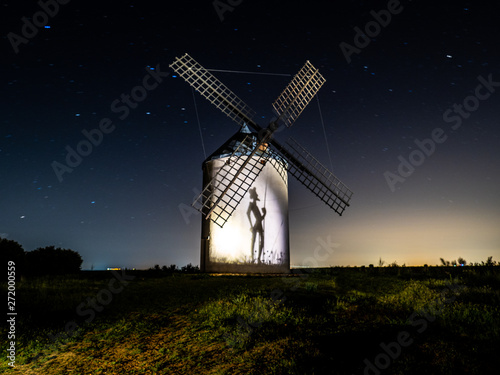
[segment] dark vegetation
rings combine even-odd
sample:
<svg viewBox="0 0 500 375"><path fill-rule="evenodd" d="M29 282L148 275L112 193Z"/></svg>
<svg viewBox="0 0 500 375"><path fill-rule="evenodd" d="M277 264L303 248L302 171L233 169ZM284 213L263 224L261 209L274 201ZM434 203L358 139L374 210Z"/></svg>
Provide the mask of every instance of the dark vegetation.
<svg viewBox="0 0 500 375"><path fill-rule="evenodd" d="M14 261L16 266L16 272L21 275L26 276L58 275L67 274L73 274L80 271L83 260L78 252L68 249L56 248L53 246L49 246L26 252L18 242L2 238L0 238L0 264L6 265L8 261Z"/></svg>
<svg viewBox="0 0 500 375"><path fill-rule="evenodd" d="M337 267L313 270L296 270L290 275L210 275L197 272L196 266L186 266L184 273L175 266L165 267L156 266L144 271L82 271L78 274L31 277L17 283L18 314L17 319L17 368L8 370L6 358L0 358L0 370L21 374L345 374L494 374L498 369L498 354L500 350L500 267L486 262L484 266L400 267ZM396 345L402 333L406 346ZM2 338L0 348L4 353L6 348ZM1 338L7 335L2 325Z"/></svg>
<svg viewBox="0 0 500 375"><path fill-rule="evenodd" d="M174 263L167 267L166 265L161 267L157 264L153 267L148 270L149 275L161 276L170 275L174 273L199 273L200 271L199 266L194 266L190 263L185 266L183 266L179 269Z"/></svg>

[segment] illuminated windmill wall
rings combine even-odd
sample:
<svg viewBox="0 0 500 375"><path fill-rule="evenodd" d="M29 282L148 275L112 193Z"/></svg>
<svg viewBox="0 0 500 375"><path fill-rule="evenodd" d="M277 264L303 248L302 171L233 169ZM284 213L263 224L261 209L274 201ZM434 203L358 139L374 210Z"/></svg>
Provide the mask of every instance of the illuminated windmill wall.
<svg viewBox="0 0 500 375"><path fill-rule="evenodd" d="M223 215L216 221L202 219L201 263L200 268L206 272L289 272L288 186L286 164L277 154L267 155L270 151L265 149L250 156L251 152L257 143L257 135L251 133L245 126L203 162L203 187L210 183L220 184L216 177L218 173L225 165L234 164L235 167L249 157L253 158L254 162L248 164L263 166L259 174L226 222L222 221Z"/></svg>
<svg viewBox="0 0 500 375"><path fill-rule="evenodd" d="M334 211L341 215L352 197L352 191L297 142L290 138L283 146L272 136L280 126L291 127L326 80L308 60L272 105L276 118L264 129L253 120L255 113L250 107L189 55L185 54L169 66L199 93L230 118L241 126L242 130L218 150L204 165L204 189L192 205L203 214L201 254L201 270L211 272L289 272L288 229L288 214L287 173L294 177ZM249 134L247 126L251 127L256 133Z"/></svg>

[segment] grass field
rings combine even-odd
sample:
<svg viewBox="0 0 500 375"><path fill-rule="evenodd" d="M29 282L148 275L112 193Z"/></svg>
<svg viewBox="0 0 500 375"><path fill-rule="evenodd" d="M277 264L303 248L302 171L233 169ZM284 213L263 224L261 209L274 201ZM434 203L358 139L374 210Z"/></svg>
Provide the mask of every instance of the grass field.
<svg viewBox="0 0 500 375"><path fill-rule="evenodd" d="M16 368L10 368L5 353L0 360L0 371L15 374L362 374L498 374L500 347L500 271L498 267L422 268L400 267L396 269L386 268L336 268L304 272L289 276L249 276L138 272L133 277L107 272L85 272L73 277L46 277L17 282L16 295ZM2 325L1 351L7 353L7 327Z"/></svg>

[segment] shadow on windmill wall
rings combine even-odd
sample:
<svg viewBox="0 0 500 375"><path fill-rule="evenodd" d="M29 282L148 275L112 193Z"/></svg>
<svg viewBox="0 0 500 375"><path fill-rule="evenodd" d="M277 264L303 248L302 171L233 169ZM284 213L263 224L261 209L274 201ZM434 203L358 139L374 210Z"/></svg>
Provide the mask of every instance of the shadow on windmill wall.
<svg viewBox="0 0 500 375"><path fill-rule="evenodd" d="M250 223L250 231L252 232L251 247L251 251L253 263L258 263L259 265L262 261L262 253L264 246L264 229L263 222L265 218L266 214L266 208L262 206L262 213L261 210L257 205L257 201L260 201L255 187L249 190L251 201L248 206L247 213L248 218ZM258 235L259 240L257 249L255 249L255 242ZM252 213L254 218L253 223L252 222Z"/></svg>
<svg viewBox="0 0 500 375"><path fill-rule="evenodd" d="M202 270L206 272L257 273L289 273L288 198L287 179L268 162L244 196L232 215L222 228L215 224L210 220L204 220L205 227L202 236L202 263L206 265ZM220 158L209 162L209 180L225 162L225 158Z"/></svg>

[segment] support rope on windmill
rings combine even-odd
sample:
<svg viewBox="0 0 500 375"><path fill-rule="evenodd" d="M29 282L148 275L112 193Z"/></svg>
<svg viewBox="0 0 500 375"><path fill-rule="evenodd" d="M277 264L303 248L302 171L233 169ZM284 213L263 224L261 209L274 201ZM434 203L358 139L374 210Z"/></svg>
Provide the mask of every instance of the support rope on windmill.
<svg viewBox="0 0 500 375"><path fill-rule="evenodd" d="M249 106L189 55L184 55L174 60L170 67L199 93L240 126L240 130L203 161L203 192L193 201L193 207L202 213L201 254L200 270L204 272L253 273L290 273L290 261L288 203L288 174L292 175L340 216L348 206L353 193L347 186L297 142L291 139L283 145L272 137L280 125L291 127L326 80L308 60L272 105L276 119L263 128L253 120L255 113Z"/></svg>

